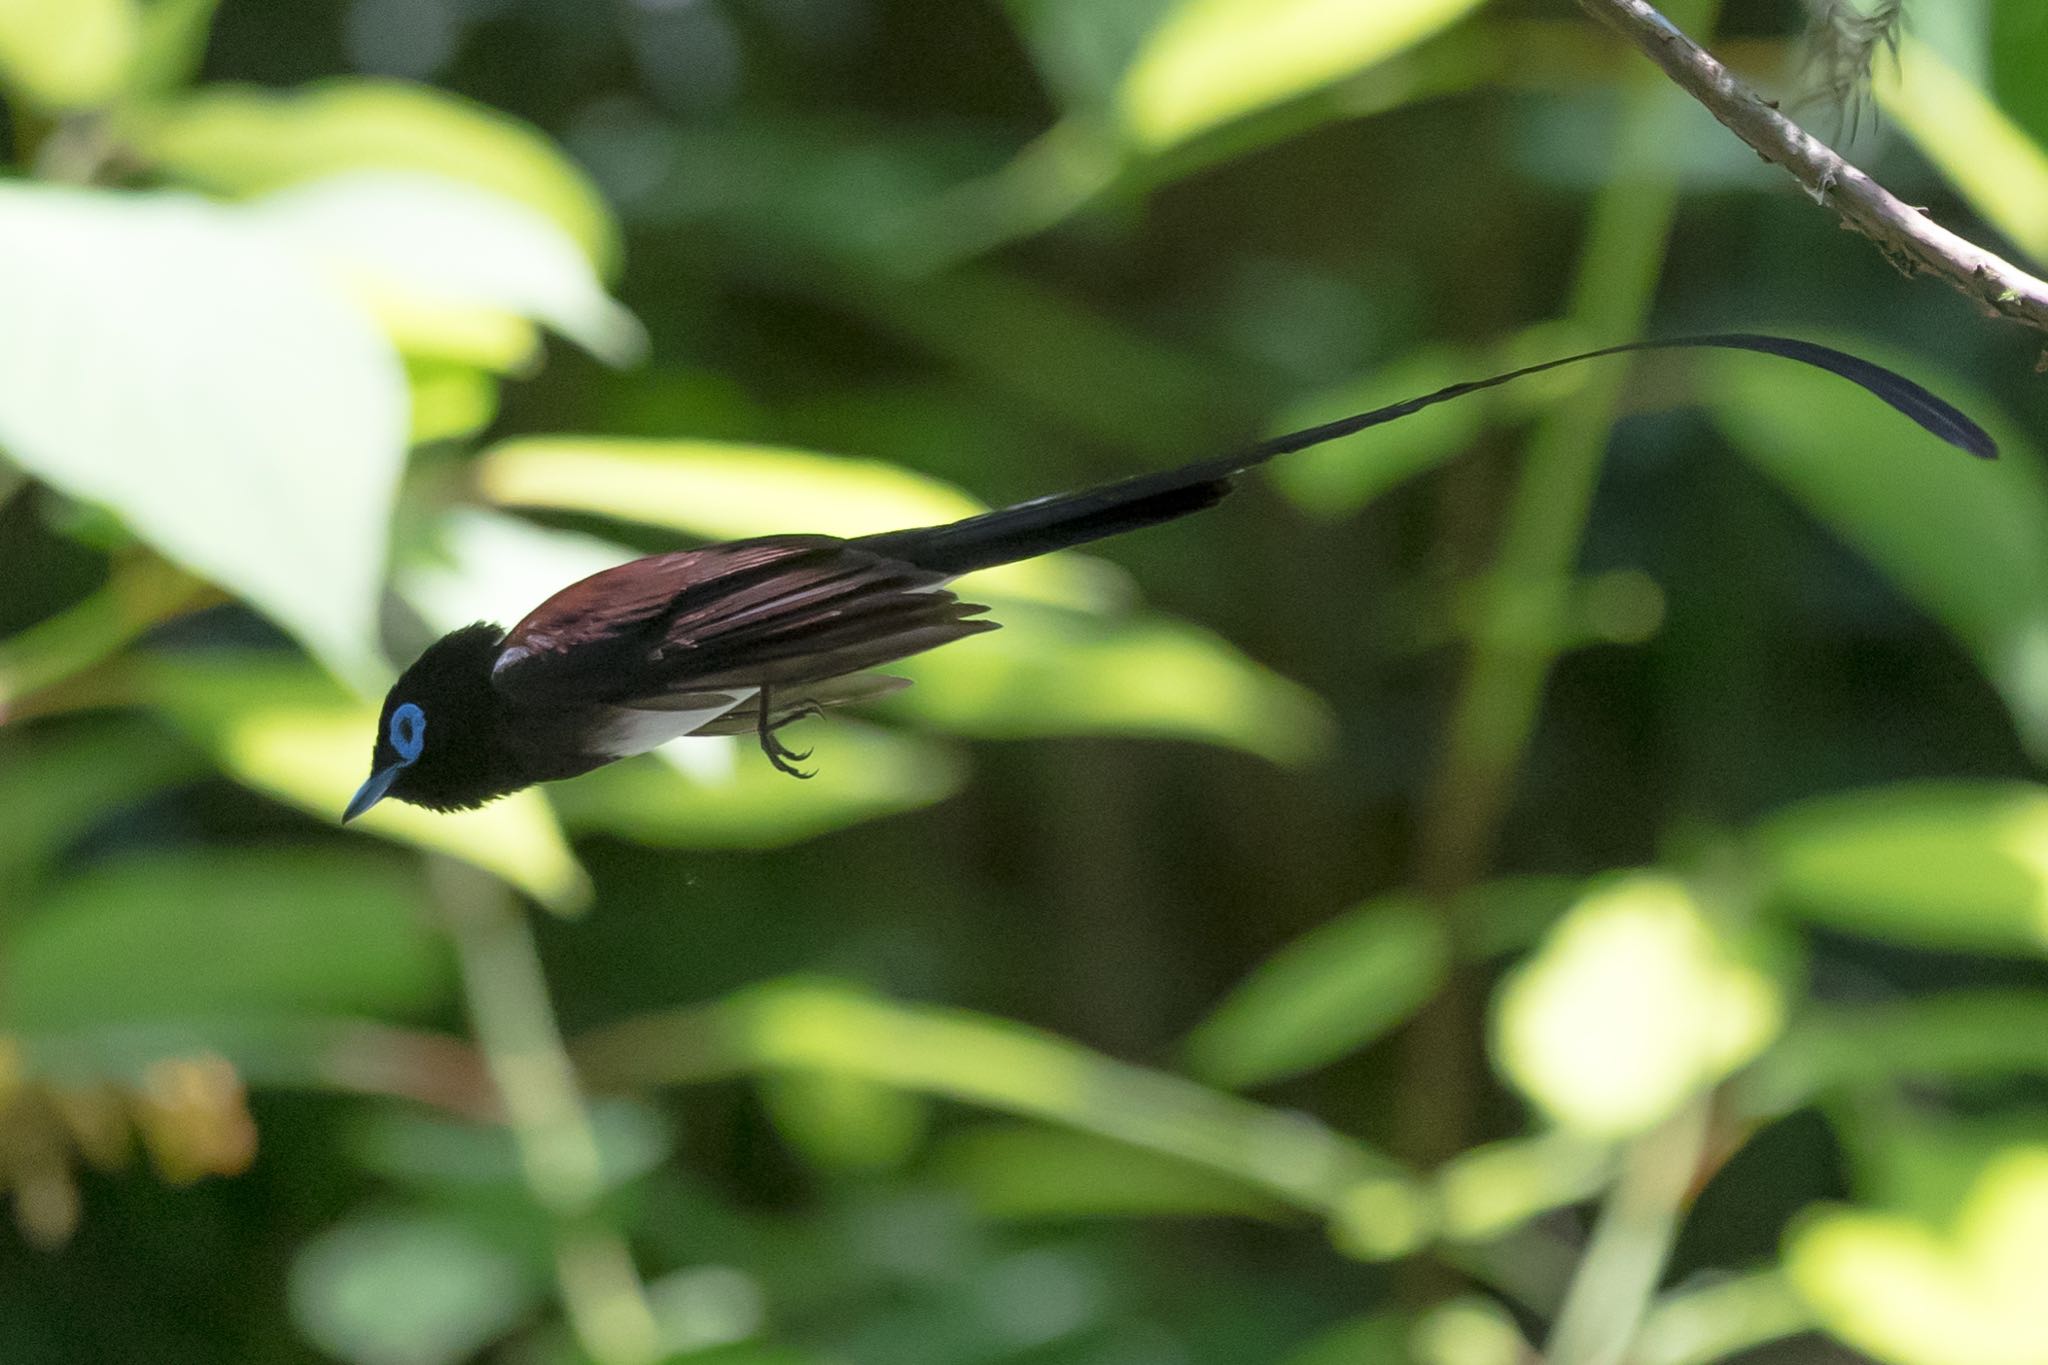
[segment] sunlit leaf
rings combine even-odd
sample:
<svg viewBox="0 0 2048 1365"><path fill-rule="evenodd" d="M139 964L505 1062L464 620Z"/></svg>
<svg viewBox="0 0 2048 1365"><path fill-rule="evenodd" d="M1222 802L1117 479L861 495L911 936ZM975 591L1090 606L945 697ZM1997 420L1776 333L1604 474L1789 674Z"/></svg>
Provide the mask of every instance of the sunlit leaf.
<svg viewBox="0 0 2048 1365"><path fill-rule="evenodd" d="M1928 44L1910 36L1902 40L1897 60L1878 62L1873 83L1878 103L1985 219L2037 261L2048 261L2048 150L2014 123L1988 95Z"/></svg>
<svg viewBox="0 0 2048 1365"><path fill-rule="evenodd" d="M143 696L188 732L237 780L322 820L335 820L367 773L377 714L376 706L354 698L306 667L272 656L214 656L153 660L140 680ZM559 911L577 911L587 903L591 890L542 795L527 790L473 811L442 814L391 801L381 803L350 828L464 860L498 876Z"/></svg>
<svg viewBox="0 0 2048 1365"><path fill-rule="evenodd" d="M1208 1168L1090 1134L1030 1125L1004 1124L973 1127L950 1137L934 1155L934 1172L942 1182L962 1190L984 1214L1002 1219L1062 1220L1080 1217L1232 1216L1265 1219L1283 1219L1290 1210L1261 1190Z"/></svg>
<svg viewBox="0 0 2048 1365"><path fill-rule="evenodd" d="M181 195L115 193L0 185L0 257L36 265L0 273L0 443L19 464L71 495L110 508L164 555L238 594L296 634L342 674L361 681L375 675L374 609L387 546L387 518L406 444L406 390L398 358L367 318L305 262L235 211Z"/></svg>
<svg viewBox="0 0 2048 1365"><path fill-rule="evenodd" d="M149 0L141 13L136 53L127 80L128 92L141 96L162 96L177 90L193 78L204 59L212 21L221 0Z"/></svg>
<svg viewBox="0 0 2048 1365"><path fill-rule="evenodd" d="M623 520L662 526L704 539L726 539L794 531L849 536L951 522L987 509L951 485L884 462L725 441L654 441L544 436L509 442L485 454L476 471L484 495L501 504L597 513ZM1062 603L1088 602L1096 597L1086 563L1073 556L1054 556L994 569L965 580L964 588Z"/></svg>
<svg viewBox="0 0 2048 1365"><path fill-rule="evenodd" d="M298 1252L289 1283L292 1314L301 1331L323 1351L354 1365L448 1365L471 1358L483 1346L508 1331L542 1299L541 1282L528 1266L481 1238L467 1223L444 1217L396 1213L365 1215L322 1232Z"/></svg>
<svg viewBox="0 0 2048 1365"><path fill-rule="evenodd" d="M415 359L406 364L412 397L411 439L416 446L471 435L488 425L498 411L498 383L492 375L471 365Z"/></svg>
<svg viewBox="0 0 2048 1365"><path fill-rule="evenodd" d="M1615 1172L1615 1145L1604 1139L1573 1131L1553 1130L1531 1137L1507 1139L1473 1147L1454 1156L1436 1174L1445 1234L1458 1241L1481 1242L1497 1239L1541 1214L1589 1200L1609 1184Z"/></svg>
<svg viewBox="0 0 2048 1365"><path fill-rule="evenodd" d="M1173 144L1220 124L1301 95L1395 55L1459 19L1477 6L1478 0L1379 0L1365 5L1352 0L1182 0L1150 35L1125 76L1120 102L1128 131L1141 144L1155 148Z"/></svg>
<svg viewBox="0 0 2048 1365"><path fill-rule="evenodd" d="M1370 1255L1399 1255L1426 1234L1428 1214L1409 1180L1392 1163L1302 1115L1261 1107L1169 1074L1117 1062L1076 1044L1018 1024L961 1011L896 1004L841 985L795 982L755 989L713 1009L641 1016L579 1042L575 1052L585 1072L607 1084L640 1085L685 1082L742 1073L799 1070L839 1073L1062 1125L1182 1160L1241 1181L1280 1201L1343 1221L1358 1213L1350 1244Z"/></svg>
<svg viewBox="0 0 2048 1365"><path fill-rule="evenodd" d="M783 1138L816 1167L830 1171L884 1171L899 1167L915 1152L925 1133L929 1107L923 1096L843 1073L789 1072L762 1078L761 1093L768 1113Z"/></svg>
<svg viewBox="0 0 2048 1365"><path fill-rule="evenodd" d="M1019 603L1001 608L1002 629L891 665L890 671L916 679L919 686L890 698L887 705L954 733L991 738L1022 738L1081 733L1188 739L1233 747L1283 763L1308 762L1324 751L1332 734L1329 712L1315 695L1247 658L1214 634L1171 618L1148 616L1097 617Z"/></svg>
<svg viewBox="0 0 2048 1365"><path fill-rule="evenodd" d="M617 255L616 229L608 211L585 175L538 131L496 110L430 87L378 79L347 77L281 92L244 87L211 87L137 121L127 132L140 151L176 177L200 186L236 194L258 194L352 169L412 170L464 182L519 200L554 220L576 240L602 271L608 271Z"/></svg>
<svg viewBox="0 0 2048 1365"><path fill-rule="evenodd" d="M1560 922L1538 952L1505 980L1496 1002L1495 1057L1507 1077L1560 1124L1584 1132L1612 1137L1642 1132L1758 1053L1781 1027L1782 1003L1775 983L1721 940L1685 886L1666 877L1645 874L1616 880L1584 897Z"/></svg>
<svg viewBox="0 0 2048 1365"><path fill-rule="evenodd" d="M1832 375L1752 357L1702 353L1693 366L1715 416L1739 450L1878 566L1901 591L1960 639L2004 697L2030 750L2048 753L2048 494L2039 453L1985 398L1928 372L1925 361L1887 355L1859 341L1850 348L1920 377L1989 426L2002 448L1998 462L1972 462Z"/></svg>
<svg viewBox="0 0 2048 1365"><path fill-rule="evenodd" d="M1258 1084L1310 1070L1355 1050L1402 1022L1436 991L1448 963L1447 934L1438 916L1425 904L1404 897L1376 901L1321 925L1257 966L1190 1035L1185 1046L1191 1069L1200 1077L1231 1088Z"/></svg>
<svg viewBox="0 0 2048 1365"><path fill-rule="evenodd" d="M303 182L266 195L248 206L251 217L331 268L370 306L406 353L512 368L527 356L493 356L474 339L502 331L506 317L544 323L607 361L620 365L638 359L646 342L637 320L606 293L584 252L559 224L519 200L454 180L414 172L364 170Z"/></svg>
<svg viewBox="0 0 2048 1365"><path fill-rule="evenodd" d="M84 109L104 105L119 93L136 54L140 17L135 0L0 0L0 84L37 107L52 110Z"/></svg>
<svg viewBox="0 0 2048 1365"><path fill-rule="evenodd" d="M1815 1214L1794 1230L1785 1251L1790 1279L1833 1335L1890 1365L2037 1365L2048 1358L2048 1318L2041 1313L2040 1286L2048 1282L2048 1146L2014 1147L1986 1166L1947 1229L1896 1214L1836 1208Z"/></svg>
<svg viewBox="0 0 2048 1365"><path fill-rule="evenodd" d="M336 851L270 849L153 855L106 865L61 883L12 928L7 955L0 962L0 1009L13 1029L62 1029L123 1019L251 1012L393 1012L419 1009L440 997L451 978L418 875L390 862L349 857Z"/></svg>
<svg viewBox="0 0 2048 1365"><path fill-rule="evenodd" d="M1035 64L1066 107L1088 109L1108 103L1133 56L1175 0L1007 0L1004 7L1031 50Z"/></svg>
<svg viewBox="0 0 2048 1365"><path fill-rule="evenodd" d="M1761 830L1761 843L1779 905L1802 918L1837 929L1930 948L2037 955L2048 945L2048 789L2014 784L1942 784L1907 785L1807 802L1771 819Z"/></svg>

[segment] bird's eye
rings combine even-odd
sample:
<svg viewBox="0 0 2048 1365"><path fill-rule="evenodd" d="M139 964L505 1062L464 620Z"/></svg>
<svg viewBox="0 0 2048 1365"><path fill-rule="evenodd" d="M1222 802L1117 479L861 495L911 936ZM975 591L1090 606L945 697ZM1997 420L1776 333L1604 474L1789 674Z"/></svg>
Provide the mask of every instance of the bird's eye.
<svg viewBox="0 0 2048 1365"><path fill-rule="evenodd" d="M403 763L410 763L416 760L422 751L425 725L425 718L420 708L412 703L404 703L393 711L389 724L389 741Z"/></svg>

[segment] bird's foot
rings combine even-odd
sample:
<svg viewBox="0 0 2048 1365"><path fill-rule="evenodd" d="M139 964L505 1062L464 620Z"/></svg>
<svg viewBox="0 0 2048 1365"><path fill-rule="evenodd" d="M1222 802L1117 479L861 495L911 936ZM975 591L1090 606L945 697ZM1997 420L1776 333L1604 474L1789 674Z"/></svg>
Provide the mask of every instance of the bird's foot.
<svg viewBox="0 0 2048 1365"><path fill-rule="evenodd" d="M803 719L823 715L823 709L814 702L807 701L794 710L774 720L770 720L771 703L764 688L762 698L761 718L757 728L757 737L762 751L776 770L801 780L807 780L815 776L815 771L805 771L794 765L810 758L812 750L793 751L780 741L775 732L787 725Z"/></svg>

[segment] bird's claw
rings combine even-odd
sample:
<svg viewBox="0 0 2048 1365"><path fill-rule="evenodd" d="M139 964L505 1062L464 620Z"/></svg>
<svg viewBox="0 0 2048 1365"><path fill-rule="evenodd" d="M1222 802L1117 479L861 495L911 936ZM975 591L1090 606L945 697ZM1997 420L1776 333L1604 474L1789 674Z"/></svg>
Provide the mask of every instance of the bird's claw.
<svg viewBox="0 0 2048 1365"><path fill-rule="evenodd" d="M760 724L757 729L757 736L763 753L777 771L802 780L808 780L816 775L815 771L803 771L794 765L807 760L813 751L809 749L800 752L791 750L777 738L775 732L787 725L803 719L822 716L824 708L809 700L779 719L769 720L771 705L764 691Z"/></svg>

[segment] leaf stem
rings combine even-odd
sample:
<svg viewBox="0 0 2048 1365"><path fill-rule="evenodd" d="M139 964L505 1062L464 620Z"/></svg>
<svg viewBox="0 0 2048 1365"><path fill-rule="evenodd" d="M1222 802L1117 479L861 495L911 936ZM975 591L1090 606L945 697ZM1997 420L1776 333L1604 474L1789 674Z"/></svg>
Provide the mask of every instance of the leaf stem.
<svg viewBox="0 0 2048 1365"><path fill-rule="evenodd" d="M488 1071L501 1096L529 1191L556 1219L555 1255L558 1287L569 1323L582 1349L599 1365L647 1365L661 1356L659 1326L624 1239L597 1211L605 1185L596 1131L562 1041L532 931L510 891L490 877L451 859L436 859L432 873L455 950L472 1024Z"/></svg>
<svg viewBox="0 0 2048 1365"><path fill-rule="evenodd" d="M1511 504L1495 564L1482 585L1469 669L1454 702L1444 758L1425 802L1414 879L1423 892L1444 905L1486 873L1536 721L1550 669L1570 643L1572 573L1582 543L1603 456L1629 375L1627 365L1591 367L1581 388L1554 408L1535 430ZM1640 334L1651 310L1680 196L1678 175L1669 158L1670 120L1684 105L1674 92L1645 71L1622 82L1612 174L1593 202L1567 317L1575 330L1604 344ZM1403 1093L1416 1097L1402 1117L1401 1150L1412 1159L1437 1160L1462 1148L1477 1090L1474 1007L1453 990L1420 1015L1409 1041ZM1719 0L1688 0L1672 8L1696 26L1711 22Z"/></svg>
<svg viewBox="0 0 2048 1365"><path fill-rule="evenodd" d="M1685 1204L1707 1142L1711 1099L1700 1095L1654 1130L1632 1141L1625 1155L1621 1176L1603 1208L1557 1318L1544 1356L1549 1365L1618 1365L1628 1357L1647 1316L1670 1253Z"/></svg>

